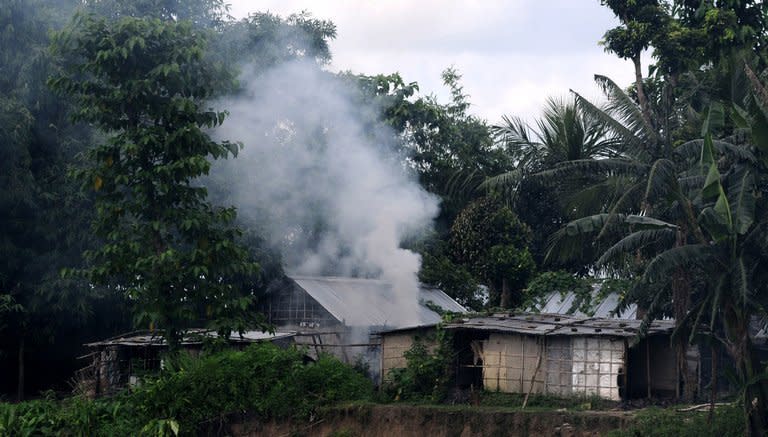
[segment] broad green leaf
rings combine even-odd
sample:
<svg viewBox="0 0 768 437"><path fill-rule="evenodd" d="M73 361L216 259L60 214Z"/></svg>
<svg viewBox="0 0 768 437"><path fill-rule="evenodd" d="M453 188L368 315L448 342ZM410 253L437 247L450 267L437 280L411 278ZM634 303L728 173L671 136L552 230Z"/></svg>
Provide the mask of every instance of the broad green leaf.
<svg viewBox="0 0 768 437"><path fill-rule="evenodd" d="M754 177L751 172L742 166L735 174L735 183L728 186L729 197L729 201L733 206L733 210L735 231L741 235L745 234L753 223L755 218L756 198L754 192Z"/></svg>
<svg viewBox="0 0 768 437"><path fill-rule="evenodd" d="M714 211L721 217L723 222L727 225L729 232L732 230L733 223L730 205L727 198L721 187L720 193L714 207Z"/></svg>
<svg viewBox="0 0 768 437"><path fill-rule="evenodd" d="M706 136L712 132L720 128L724 125L724 108L722 104L718 102L711 102L707 115L703 123L701 133L702 136Z"/></svg>
<svg viewBox="0 0 768 437"><path fill-rule="evenodd" d="M650 217L644 216L632 215L626 216L625 222L636 226L636 228L646 228L651 229L656 228L660 228L677 229L678 226L661 220Z"/></svg>
<svg viewBox="0 0 768 437"><path fill-rule="evenodd" d="M707 207L701 211L697 220L701 227L705 229L710 236L715 241L721 241L729 235L729 229L728 224L724 221L722 216L716 212L713 207Z"/></svg>
<svg viewBox="0 0 768 437"><path fill-rule="evenodd" d="M722 188L721 187L720 179L721 177L716 164L711 162L704 185L702 189L702 199L706 201L714 198L719 195Z"/></svg>
<svg viewBox="0 0 768 437"><path fill-rule="evenodd" d="M700 163L702 174L708 170L714 162L713 145L711 133L706 133L704 136L704 141L702 145L701 155L700 159Z"/></svg>

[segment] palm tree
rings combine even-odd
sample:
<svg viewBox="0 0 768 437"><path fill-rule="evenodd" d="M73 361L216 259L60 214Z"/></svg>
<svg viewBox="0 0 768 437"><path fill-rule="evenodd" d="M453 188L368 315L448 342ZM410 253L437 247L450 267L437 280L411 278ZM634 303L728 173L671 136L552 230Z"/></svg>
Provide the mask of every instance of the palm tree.
<svg viewBox="0 0 768 437"><path fill-rule="evenodd" d="M505 152L514 166L511 170L499 175L480 179L480 189L504 194L513 205L524 221L534 224L534 237L531 248L537 261L541 263L545 256L548 236L568 220L569 213L573 208L561 194L565 192L575 192L571 187L588 185L595 178L587 177L542 184L540 179L531 176L545 170L551 169L564 162L586 159L605 159L620 156L618 149L620 144L604 125L585 112L577 105L574 97L556 98L550 97L547 101L541 117L528 124L522 118L505 116L500 124L492 127L492 133L497 147ZM560 268L571 268L563 264Z"/></svg>
<svg viewBox="0 0 768 437"><path fill-rule="evenodd" d="M767 429L768 376L756 366L749 335L749 326L755 315L764 314L768 300L766 265L768 253L768 205L764 200L768 181L768 138L763 127L768 126L768 92L747 65L746 71L754 90L745 109L736 101L730 107L733 120L750 134L747 142L738 143L736 135L724 141L713 140L714 133L722 128L725 118L723 105L713 103L702 123L702 139L687 142L673 149L663 142L644 141L631 127L614 119L614 131L623 131L628 142L634 146L646 145L639 153L627 148L626 155L615 162L602 162L591 166L606 171L605 176L623 174L643 189L641 197L631 196L624 204L635 213L625 212L621 202L606 213L588 216L572 221L554 236L551 255L562 256L577 244L613 241L594 264L600 270L625 272L633 263L637 264L637 281L626 300L647 301L650 319L664 312L671 313L677 320L678 353L684 353L685 342L702 332L721 342L734 360L743 383L743 403L750 433L761 436ZM557 172L584 170L590 163L570 162L560 167ZM678 356L681 370L686 376L683 356ZM656 135L655 139L660 140L669 135Z"/></svg>
<svg viewBox="0 0 768 437"><path fill-rule="evenodd" d="M517 164L517 168L529 173L548 168L558 163L583 159L595 159L615 157L619 155L618 148L619 144L614 137L608 135L608 130L605 125L582 110L576 103L575 99L550 98L547 101L541 118L535 121L535 128L527 124L520 118L504 116L502 125L493 126L492 131L497 141Z"/></svg>

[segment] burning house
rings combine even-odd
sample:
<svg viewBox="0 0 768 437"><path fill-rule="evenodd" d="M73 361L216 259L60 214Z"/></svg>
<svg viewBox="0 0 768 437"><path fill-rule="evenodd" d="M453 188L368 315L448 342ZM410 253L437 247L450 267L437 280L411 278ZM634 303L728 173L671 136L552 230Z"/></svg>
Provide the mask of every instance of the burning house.
<svg viewBox="0 0 768 437"><path fill-rule="evenodd" d="M291 276L275 287L261 309L271 323L281 330L296 331L296 344L306 346L311 353L325 352L330 353L349 363L361 360L368 365L373 378L377 381L381 373L380 361L381 339L379 332L394 329L415 329L434 326L441 321L441 312L465 313L466 309L440 290L422 285L413 296L412 308L405 308L407 304L392 284L382 280L334 277Z"/></svg>

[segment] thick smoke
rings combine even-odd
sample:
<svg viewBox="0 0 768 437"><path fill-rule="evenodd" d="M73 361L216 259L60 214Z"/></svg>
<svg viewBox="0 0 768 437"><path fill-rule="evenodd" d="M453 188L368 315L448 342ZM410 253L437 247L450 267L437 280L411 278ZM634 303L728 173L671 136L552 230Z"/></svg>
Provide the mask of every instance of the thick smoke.
<svg viewBox="0 0 768 437"><path fill-rule="evenodd" d="M351 83L320 69L312 62L292 61L263 72L244 75L245 94L216 106L228 108L231 115L216 134L223 139L241 141L245 148L237 158L216 164L213 176L228 179L231 198L227 200L237 206L239 216L246 225L255 227L282 250L287 269L298 274L376 277L391 283L403 311L402 320L416 320L419 255L399 247L405 236L429 226L437 211L437 200L423 190L407 172L393 145L394 133L375 122L376 108L360 103L359 95Z"/></svg>

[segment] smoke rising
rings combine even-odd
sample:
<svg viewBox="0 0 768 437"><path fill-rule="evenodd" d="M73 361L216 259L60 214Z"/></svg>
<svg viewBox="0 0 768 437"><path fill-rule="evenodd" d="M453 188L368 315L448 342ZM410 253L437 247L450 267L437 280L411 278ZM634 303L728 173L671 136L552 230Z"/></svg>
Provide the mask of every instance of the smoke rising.
<svg viewBox="0 0 768 437"><path fill-rule="evenodd" d="M238 215L246 226L258 228L274 246L281 247L287 270L304 275L331 275L379 278L391 283L404 312L403 320L416 320L420 256L400 247L404 237L430 226L437 212L437 199L423 190L407 171L395 148L395 134L376 121L377 108L361 104L358 92L351 83L320 69L313 62L290 61L264 72L252 70L241 77L246 89L240 96L218 103L217 107L227 108L231 115L216 133L217 138L243 142L244 148L237 158L216 163L212 175L228 181L228 202L237 206Z"/></svg>

